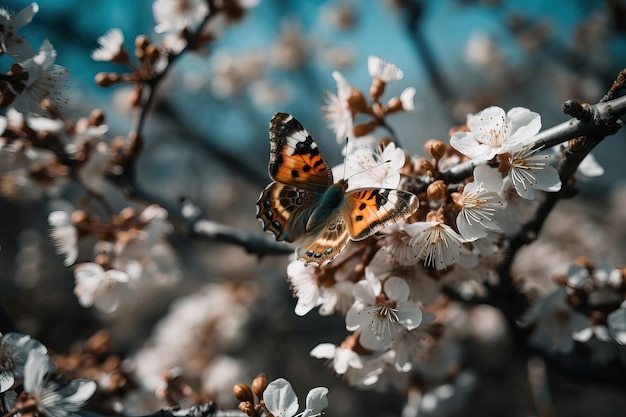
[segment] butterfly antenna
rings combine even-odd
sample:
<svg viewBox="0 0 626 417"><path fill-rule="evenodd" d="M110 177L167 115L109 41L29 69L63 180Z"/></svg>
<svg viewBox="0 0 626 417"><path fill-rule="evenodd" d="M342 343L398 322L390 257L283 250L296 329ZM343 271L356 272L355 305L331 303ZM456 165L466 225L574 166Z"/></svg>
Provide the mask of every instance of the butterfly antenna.
<svg viewBox="0 0 626 417"><path fill-rule="evenodd" d="M344 150L344 160L343 173L342 178L345 178L346 172L347 161L348 147L348 142L349 138L346 135Z"/></svg>

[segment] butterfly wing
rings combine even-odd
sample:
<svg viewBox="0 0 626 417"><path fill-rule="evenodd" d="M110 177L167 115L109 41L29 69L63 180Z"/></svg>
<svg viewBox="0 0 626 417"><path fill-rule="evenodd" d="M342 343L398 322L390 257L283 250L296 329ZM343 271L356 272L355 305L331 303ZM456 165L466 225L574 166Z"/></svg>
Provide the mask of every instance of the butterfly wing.
<svg viewBox="0 0 626 417"><path fill-rule="evenodd" d="M257 212L256 216L263 224L263 229L274 234L276 240L291 242L301 238L306 233L306 223L319 199L319 195L317 193L293 186L276 182L272 182L263 190L257 202Z"/></svg>
<svg viewBox="0 0 626 417"><path fill-rule="evenodd" d="M374 234L389 225L407 218L417 210L419 201L415 195L405 191L392 189L372 188L362 188L347 192L341 206L341 210L350 238L356 241L364 239Z"/></svg>
<svg viewBox="0 0 626 417"><path fill-rule="evenodd" d="M269 129L270 145L270 151L269 174L272 179L278 182L313 191L324 192L333 182L331 167L325 159L312 137L304 127L291 115L284 113L276 113L271 120Z"/></svg>
<svg viewBox="0 0 626 417"><path fill-rule="evenodd" d="M296 257L300 260L304 261L307 265L322 266L328 263L336 257L343 249L347 244L349 235L342 215L339 208L329 215L328 219L324 224L320 231L316 233L310 233L304 240L296 250Z"/></svg>

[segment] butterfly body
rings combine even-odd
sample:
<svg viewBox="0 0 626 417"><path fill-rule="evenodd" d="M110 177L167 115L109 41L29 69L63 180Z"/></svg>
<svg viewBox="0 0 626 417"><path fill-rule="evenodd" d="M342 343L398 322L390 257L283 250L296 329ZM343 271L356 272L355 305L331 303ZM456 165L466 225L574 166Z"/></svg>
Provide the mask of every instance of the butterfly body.
<svg viewBox="0 0 626 417"><path fill-rule="evenodd" d="M407 191L378 188L364 188L348 191L348 181L344 179L334 182L331 169L312 137L293 116L283 113L277 113L270 122L270 152L269 175L274 181L264 189L257 203L257 217L263 224L263 228L274 235L278 241L298 242L296 256L308 264L322 266L336 257L345 246L349 239L360 240L367 238L388 225L410 216L418 208L418 199Z"/></svg>

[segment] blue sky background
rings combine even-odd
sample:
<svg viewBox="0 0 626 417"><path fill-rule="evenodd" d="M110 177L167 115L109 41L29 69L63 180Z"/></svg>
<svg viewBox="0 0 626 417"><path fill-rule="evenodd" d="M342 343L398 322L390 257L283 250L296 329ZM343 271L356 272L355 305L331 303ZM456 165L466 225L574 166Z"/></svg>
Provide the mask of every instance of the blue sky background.
<svg viewBox="0 0 626 417"><path fill-rule="evenodd" d="M446 140L449 126L463 121L452 111L454 104L478 95L496 83L479 69L468 66L463 55L469 39L478 32L488 34L499 47L507 67L523 81L486 99L485 103L505 107L524 106L541 113L545 128L567 119L560 111L560 104L571 97L563 89L553 88L569 76L594 80L599 96L588 98L595 101L602 96L619 70L626 64L626 42L624 33L609 28L601 53L587 58L574 55L574 33L578 25L602 11L606 3L600 0L502 1L496 6L488 5L495 2L439 0L423 1L423 15L418 28L450 92L445 99L435 90L416 47L415 36L405 27L406 11L388 6L391 2L372 0L346 2L273 0L261 2L242 23L227 29L214 45L199 54L190 54L177 62L161 92L168 95L180 124L231 153L240 153L242 149L253 149L248 161L262 173L267 160L267 122L276 111L290 112L300 119L323 146L332 163L340 162L340 148L325 125L320 108L325 90L336 90L331 74L334 69L319 57L326 46L339 46L351 51L354 57L352 65L339 69L353 86L367 92L371 81L367 71L367 56L376 55L401 66L406 78L388 87L387 98L412 85L417 89L415 113L393 116L390 120L408 150L420 153L423 142L432 137ZM59 52L57 62L70 70L69 103L65 111L81 114L86 108L99 107L106 111L112 134L126 134L132 121L127 112L117 110L111 89L103 89L92 83L96 72L120 70L115 66L90 60L89 52L97 46L97 38L113 27L120 27L126 35L126 45L130 50L135 36L143 33L158 41L160 36L153 33L154 22L150 0L122 1L43 0L34 21L24 33L34 46L47 36ZM239 55L259 51L268 53L279 35L285 19L295 23L310 48L305 67L292 71L268 69L262 75L271 82L288 87L289 94L281 101L262 106L255 105L248 90L233 98L216 97L207 86L223 52ZM505 24L515 13L535 24L547 24L552 34L545 50L525 51ZM356 27L349 31L339 30L324 14L338 4L352 4L356 13ZM616 165L626 150L623 133L610 144L602 144L596 153L604 165ZM2 4L18 10L31 2L16 0ZM603 183L624 177L610 175L599 181ZM163 128L157 127L156 135L163 134Z"/></svg>

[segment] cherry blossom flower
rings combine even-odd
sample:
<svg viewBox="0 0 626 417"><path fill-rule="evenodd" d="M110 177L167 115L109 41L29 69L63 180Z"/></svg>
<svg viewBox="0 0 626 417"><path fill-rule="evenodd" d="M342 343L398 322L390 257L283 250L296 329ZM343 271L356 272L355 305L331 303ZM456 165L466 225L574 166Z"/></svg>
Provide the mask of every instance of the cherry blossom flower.
<svg viewBox="0 0 626 417"><path fill-rule="evenodd" d="M620 308L614 310L608 314L607 319L607 325L609 333L613 338L619 345L626 345L626 302L624 302Z"/></svg>
<svg viewBox="0 0 626 417"><path fill-rule="evenodd" d="M353 116L348 104L348 100L351 94L351 87L340 72L334 71L332 75L336 82L337 86L337 95L328 92L325 100L327 104L322 107L325 117L331 130L335 132L337 142L342 143L345 139L354 137L353 128Z"/></svg>
<svg viewBox="0 0 626 417"><path fill-rule="evenodd" d="M24 378L25 365L30 351L35 350L43 354L47 353L46 347L36 340L27 335L14 332L3 334L0 340L0 357L3 359L0 362L0 393L3 393L13 387L16 379Z"/></svg>
<svg viewBox="0 0 626 417"><path fill-rule="evenodd" d="M202 22L209 12L209 6L207 0L155 0L152 7L155 20L157 24L154 29L156 33L173 32L181 32L185 29L194 29Z"/></svg>
<svg viewBox="0 0 626 417"><path fill-rule="evenodd" d="M344 348L340 346L336 346L331 343L321 343L311 350L310 355L319 359L329 359L335 372L340 375L345 374L350 368L359 369L363 368L363 363L360 356L354 351L352 349Z"/></svg>
<svg viewBox="0 0 626 417"><path fill-rule="evenodd" d="M416 257L424 261L425 267L433 267L438 270L445 269L450 266L457 263L466 267L471 267L477 264L477 258L470 253L463 245L465 242L464 238L456 232L449 226L444 223L437 221L430 221L426 222L418 222L404 225L403 228L411 237L409 244L417 249Z"/></svg>
<svg viewBox="0 0 626 417"><path fill-rule="evenodd" d="M58 210L51 212L48 216L48 223L50 227L49 235L56 250L57 254L63 256L64 260L63 262L65 266L70 266L74 264L78 256L78 236L77 231L71 219L71 214L65 211Z"/></svg>
<svg viewBox="0 0 626 417"><path fill-rule="evenodd" d="M561 183L558 171L546 162L552 157L548 155L539 155L528 147L513 151L509 160L511 169L508 174L515 189L520 196L528 200L535 199L535 190L554 192L561 190Z"/></svg>
<svg viewBox="0 0 626 417"><path fill-rule="evenodd" d="M37 408L44 414L51 417L59 417L76 416L75 412L79 410L84 404L94 393L96 389L96 382L80 379L74 380L66 384L62 385L51 377L54 370L54 364L48 356L36 349L32 349L29 353L25 366L24 379L24 391L33 396L37 403Z"/></svg>
<svg viewBox="0 0 626 417"><path fill-rule="evenodd" d="M591 327L591 322L586 316L574 310L568 302L568 294L564 288L558 288L532 306L525 314L520 323L525 326L535 325L530 341L530 343L535 346L550 351L564 353L568 353L574 348L574 341L573 334L582 331Z"/></svg>
<svg viewBox="0 0 626 417"><path fill-rule="evenodd" d="M410 330L417 328L421 324L423 315L422 311L417 303L409 300L409 287L404 279L392 276L386 279L383 284L375 277L372 271L366 268L365 273L367 279L357 283L354 288L355 303L346 314L346 328L351 331L360 331L361 333L359 341L363 347L375 350L382 349L391 343L398 332L403 328Z"/></svg>
<svg viewBox="0 0 626 417"><path fill-rule="evenodd" d="M469 132L456 132L450 139L451 146L460 152L475 160L489 161L497 155L504 154L520 148L528 143L541 129L541 120L540 115L525 108L518 107L511 109L506 115L502 108L494 106L483 110L470 118L467 123Z"/></svg>
<svg viewBox="0 0 626 417"><path fill-rule="evenodd" d="M401 180L400 169L405 165L405 153L401 148L397 148L394 143L388 143L382 150L378 148L375 153L368 149L362 148L348 155L346 159L346 178L350 178L349 183L349 188L354 189L362 187L368 187L397 188Z"/></svg>
<svg viewBox="0 0 626 417"><path fill-rule="evenodd" d="M87 262L77 265L74 271L75 279L75 294L78 298L80 304L84 307L89 307L93 306L103 313L111 313L117 309L120 301L120 296L128 294L126 285L130 280L129 275L125 272L113 269L105 270L98 264L91 262Z"/></svg>
<svg viewBox="0 0 626 417"><path fill-rule="evenodd" d="M505 207L506 203L503 197L496 192L487 190L484 185L479 175L480 171L475 170L474 176L475 176L474 182L469 183L464 186L462 194L456 196L455 201L461 208L456 220L457 227L461 236L467 241L473 241L487 236L487 230L492 229L500 229L494 219L495 212Z"/></svg>
<svg viewBox="0 0 626 417"><path fill-rule="evenodd" d="M24 114L34 113L42 115L43 111L41 104L44 99L48 99L53 107L60 107L62 99L61 96L61 90L67 86L67 80L68 72L66 68L55 64L57 53L53 48L52 44L46 39L42 44L38 53L33 57L19 63L20 67L28 74L28 79L24 82L25 87L23 91L17 96L13 104L16 110Z"/></svg>
<svg viewBox="0 0 626 417"><path fill-rule="evenodd" d="M520 230L522 226L532 219L542 201L544 196L535 192L535 198L531 201L520 196L515 188L512 184L512 181L507 175L502 182L502 189L501 193L507 202L505 208L496 212L494 218L501 229L509 236L516 234ZM499 175L493 177L500 182L501 177ZM492 170L487 166L475 168L477 169L482 168Z"/></svg>
<svg viewBox="0 0 626 417"><path fill-rule="evenodd" d="M416 89L413 87L408 87L403 90L400 95L400 101L402 105L402 110L409 112L415 110L414 97L416 93Z"/></svg>
<svg viewBox="0 0 626 417"><path fill-rule="evenodd" d="M40 8L38 4L34 2L17 13L13 14L5 8L0 8L0 45L2 52L6 53L17 62L23 61L32 57L35 55L35 51L22 36L17 34L22 28L30 23Z"/></svg>
<svg viewBox="0 0 626 417"><path fill-rule="evenodd" d="M298 399L289 382L282 378L279 378L268 384L263 394L263 398L266 409L276 417L314 417L323 414L323 410L329 405L326 396L329 390L325 387L318 387L311 389L307 395L306 401L305 410L297 414L299 405Z"/></svg>
<svg viewBox="0 0 626 417"><path fill-rule="evenodd" d="M341 273L335 273L333 285L321 285L318 281L317 274L320 274L320 269L312 266L306 266L300 261L294 260L287 266L287 274L292 285L294 294L298 299L295 309L295 313L300 316L304 316L315 307L320 306L319 311L320 315L330 315L337 311L341 312L345 312L349 306L353 303L352 288L354 284L350 281L343 279Z"/></svg>
<svg viewBox="0 0 626 417"><path fill-rule="evenodd" d="M102 36L98 38L99 48L92 51L91 54L91 58L96 61L115 61L122 57L129 58L123 47L124 39L124 35L121 29L117 28L112 28Z"/></svg>
<svg viewBox="0 0 626 417"><path fill-rule="evenodd" d="M368 70L369 74L372 78L376 78L386 83L394 81L401 80L404 75L403 71L394 64L389 62L387 62L378 57L374 56L368 56Z"/></svg>

